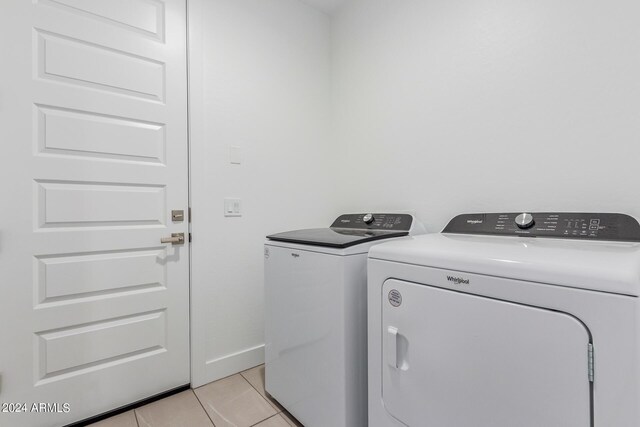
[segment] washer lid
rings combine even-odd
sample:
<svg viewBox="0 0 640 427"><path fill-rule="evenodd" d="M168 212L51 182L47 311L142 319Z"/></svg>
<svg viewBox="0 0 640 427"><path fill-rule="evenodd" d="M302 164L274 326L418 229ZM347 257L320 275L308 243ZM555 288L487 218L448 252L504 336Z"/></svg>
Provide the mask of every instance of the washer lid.
<svg viewBox="0 0 640 427"><path fill-rule="evenodd" d="M307 229L290 231L267 236L269 240L307 245L337 248L345 248L364 243L387 238L407 236L409 231L389 231L366 229L326 228L318 228L316 229Z"/></svg>
<svg viewBox="0 0 640 427"><path fill-rule="evenodd" d="M338 217L329 228L304 229L285 232L267 236L268 240L307 245L335 248L341 249L368 242L395 237L401 237L409 235L412 230L414 221L411 214L369 213L361 214L344 214Z"/></svg>

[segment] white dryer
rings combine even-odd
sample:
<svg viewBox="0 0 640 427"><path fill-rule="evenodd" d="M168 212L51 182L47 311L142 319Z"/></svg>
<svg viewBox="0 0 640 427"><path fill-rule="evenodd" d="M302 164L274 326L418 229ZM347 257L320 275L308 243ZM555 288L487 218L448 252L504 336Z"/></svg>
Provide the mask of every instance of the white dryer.
<svg viewBox="0 0 640 427"><path fill-rule="evenodd" d="M365 427L367 423L367 314L366 274L367 254L370 248L384 239L401 238L412 234L425 232L423 226L408 214L350 214L339 216L329 228L299 230L270 235L265 245L265 329L266 391L307 427Z"/></svg>
<svg viewBox="0 0 640 427"><path fill-rule="evenodd" d="M640 227L635 219L621 214L560 213L514 214L463 214L453 219L442 232L378 245L369 252L368 273L369 426L374 427L390 426L457 427L640 427Z"/></svg>

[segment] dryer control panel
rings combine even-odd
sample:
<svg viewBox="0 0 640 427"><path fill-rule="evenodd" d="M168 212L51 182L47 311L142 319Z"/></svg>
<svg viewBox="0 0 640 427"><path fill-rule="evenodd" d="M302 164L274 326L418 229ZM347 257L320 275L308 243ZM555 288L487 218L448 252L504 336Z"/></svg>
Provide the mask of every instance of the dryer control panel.
<svg viewBox="0 0 640 427"><path fill-rule="evenodd" d="M465 214L459 215L450 221L442 233L498 235L507 236L545 237L590 240L623 241L640 241L640 225L637 220L628 215L616 213L564 213L552 212L536 213L521 212L517 213L493 213Z"/></svg>

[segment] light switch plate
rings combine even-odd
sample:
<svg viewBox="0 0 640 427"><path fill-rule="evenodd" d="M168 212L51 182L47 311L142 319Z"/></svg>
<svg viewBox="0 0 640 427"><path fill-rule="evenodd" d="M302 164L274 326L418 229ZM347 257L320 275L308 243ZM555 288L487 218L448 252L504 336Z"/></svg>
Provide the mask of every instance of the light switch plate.
<svg viewBox="0 0 640 427"><path fill-rule="evenodd" d="M224 198L224 217L242 217L242 212L241 199L235 198Z"/></svg>
<svg viewBox="0 0 640 427"><path fill-rule="evenodd" d="M229 155L229 161L231 164L240 165L242 162L242 151L240 147L234 146L230 146L228 147Z"/></svg>

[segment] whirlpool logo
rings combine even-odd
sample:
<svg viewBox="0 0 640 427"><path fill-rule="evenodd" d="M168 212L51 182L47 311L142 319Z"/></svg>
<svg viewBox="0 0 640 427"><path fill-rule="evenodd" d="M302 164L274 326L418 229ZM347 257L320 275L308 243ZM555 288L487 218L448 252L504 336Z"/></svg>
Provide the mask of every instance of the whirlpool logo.
<svg viewBox="0 0 640 427"><path fill-rule="evenodd" d="M457 285L469 285L471 280L460 277L448 276L447 275L447 280L450 282L452 282Z"/></svg>

